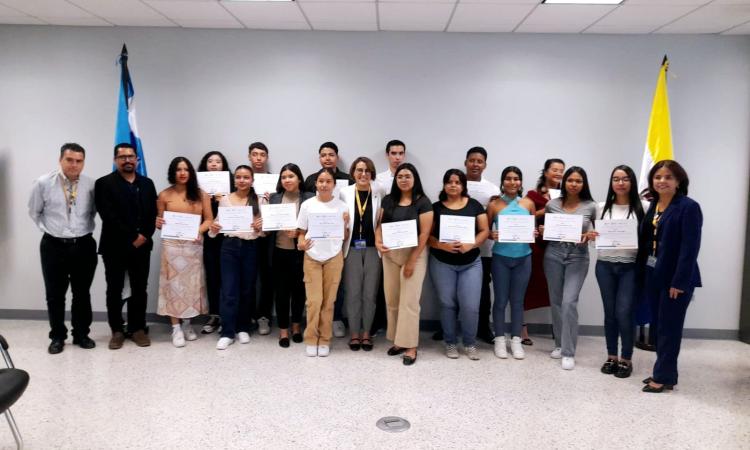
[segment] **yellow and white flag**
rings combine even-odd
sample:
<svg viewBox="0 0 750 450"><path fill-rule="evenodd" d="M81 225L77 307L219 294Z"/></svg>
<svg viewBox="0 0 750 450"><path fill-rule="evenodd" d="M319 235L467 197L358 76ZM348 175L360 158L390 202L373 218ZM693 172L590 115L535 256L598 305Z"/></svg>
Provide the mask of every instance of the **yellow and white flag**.
<svg viewBox="0 0 750 450"><path fill-rule="evenodd" d="M644 192L648 187L648 175L650 170L656 162L667 159L673 159L673 152L671 126L666 77L669 63L665 55L659 74L653 100L647 136L639 179L639 192Z"/></svg>

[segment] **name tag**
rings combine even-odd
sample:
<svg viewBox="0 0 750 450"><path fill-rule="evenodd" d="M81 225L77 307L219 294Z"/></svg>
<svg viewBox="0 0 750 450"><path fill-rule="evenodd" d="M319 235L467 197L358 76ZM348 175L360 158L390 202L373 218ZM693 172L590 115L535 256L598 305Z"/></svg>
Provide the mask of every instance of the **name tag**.
<svg viewBox="0 0 750 450"><path fill-rule="evenodd" d="M366 240L362 239L355 239L357 240L352 240L353 247L358 250L363 249L365 249L367 247Z"/></svg>
<svg viewBox="0 0 750 450"><path fill-rule="evenodd" d="M648 256L646 264L647 264L647 266L654 268L657 262L657 258L654 256Z"/></svg>

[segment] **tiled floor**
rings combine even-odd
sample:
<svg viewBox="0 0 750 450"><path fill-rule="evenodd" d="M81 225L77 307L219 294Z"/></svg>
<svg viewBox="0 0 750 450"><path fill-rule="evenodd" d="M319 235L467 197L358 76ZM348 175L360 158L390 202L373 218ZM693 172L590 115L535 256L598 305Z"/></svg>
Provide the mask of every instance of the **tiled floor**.
<svg viewBox="0 0 750 450"><path fill-rule="evenodd" d="M108 329L105 323L95 322L91 336L99 347L86 351L68 343L62 355L47 355L46 322L0 320L0 332L8 339L16 366L32 373L29 389L13 410L28 449L80 449L305 448L316 449L341 448L460 448L545 449L549 448L714 449L750 448L750 346L736 341L684 341L678 391L657 395L640 393L641 379L649 375L654 355L636 350L634 375L624 381L598 372L605 355L603 337L580 337L575 371L561 371L559 361L548 358L553 341L537 336L524 361L496 359L489 345L481 345L481 361L449 360L442 354L442 346L423 334L417 365L405 368L398 357L386 356L387 343L378 337L373 353L349 351L344 338L336 340L329 358L306 358L301 343L282 350L273 336L253 336L250 345L235 344L223 353L215 350L216 335L189 342L182 350L171 346L167 325L152 325L153 347L139 349L130 341L119 351L107 350ZM385 433L374 426L378 418L391 415L404 417L411 422L411 429L402 433ZM3 420L0 424L0 449L13 448L13 439Z"/></svg>

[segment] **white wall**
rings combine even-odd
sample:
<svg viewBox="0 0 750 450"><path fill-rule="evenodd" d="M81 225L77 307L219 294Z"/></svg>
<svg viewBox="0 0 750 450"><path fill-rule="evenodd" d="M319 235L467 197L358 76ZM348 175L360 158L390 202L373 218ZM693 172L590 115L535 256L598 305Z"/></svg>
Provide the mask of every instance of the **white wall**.
<svg viewBox="0 0 750 450"><path fill-rule="evenodd" d="M672 62L669 85L676 158L683 163L691 176L691 195L701 203L706 218L700 260L705 282L689 312L686 327L737 330L738 324L750 153L750 37L683 36L509 35L486 34L273 32L128 28L77 28L0 26L0 245L3 261L0 273L0 309L45 309L38 250L39 233L26 214L27 195L33 179L56 166L58 148L65 141L78 141L88 150L86 173L98 177L110 170L119 70L115 64L122 42L127 42L138 102L138 116L149 172L159 189L166 186L166 169L172 156L184 155L196 161L208 149L222 149L234 165L245 161L247 143L258 139L269 145L272 165L277 168L287 161L298 161L306 175L317 166L316 151L321 141L334 140L339 146L346 165L357 155L373 156L380 170L384 168L383 145L392 137L406 141L408 158L419 167L430 196L435 199L444 169L461 166L466 148L482 144L490 151L487 175L496 180L505 165L521 166L530 187L546 157L561 157L588 170L595 198L602 199L612 166L623 163L639 169L651 100L662 55L668 53ZM602 324L600 300L592 269L581 296L581 324ZM95 311L105 311L103 266L101 262L92 289ZM155 251L151 274L149 311L155 310L159 255ZM424 318L437 318L433 300L423 298ZM548 321L547 311L531 313L531 322Z"/></svg>

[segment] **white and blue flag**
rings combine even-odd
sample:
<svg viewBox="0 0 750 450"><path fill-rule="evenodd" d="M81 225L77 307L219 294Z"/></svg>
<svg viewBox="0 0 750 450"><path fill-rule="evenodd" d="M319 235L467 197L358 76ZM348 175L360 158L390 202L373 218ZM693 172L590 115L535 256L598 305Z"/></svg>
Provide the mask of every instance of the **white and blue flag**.
<svg viewBox="0 0 750 450"><path fill-rule="evenodd" d="M136 149L136 153L138 158L137 171L141 176L147 176L147 170L141 140L137 129L134 90L127 64L128 54L125 44L123 44L122 51L119 60L121 68L121 76L115 137L115 145L125 142L129 143Z"/></svg>

